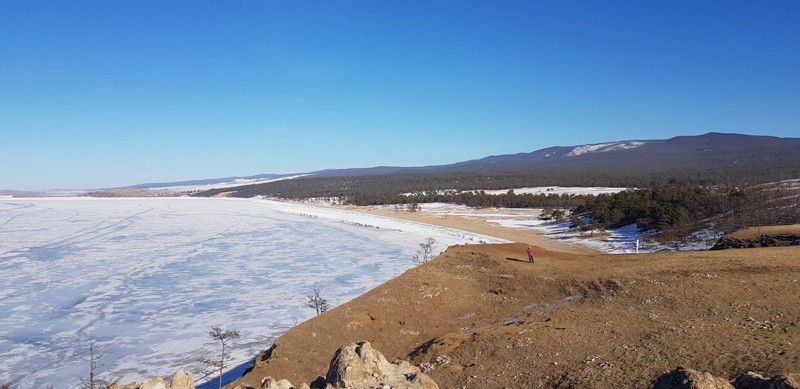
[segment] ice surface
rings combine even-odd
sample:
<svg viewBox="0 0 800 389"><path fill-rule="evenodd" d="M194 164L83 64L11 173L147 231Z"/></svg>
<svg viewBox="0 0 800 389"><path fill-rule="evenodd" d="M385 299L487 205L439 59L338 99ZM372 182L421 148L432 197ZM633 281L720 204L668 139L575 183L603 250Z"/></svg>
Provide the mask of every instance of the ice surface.
<svg viewBox="0 0 800 389"><path fill-rule="evenodd" d="M168 375L179 368L200 372L199 358L211 356L217 348L206 335L212 325L241 331L242 337L233 351L233 365L245 363L277 336L315 312L299 302L317 285L335 307L398 275L412 266L411 256L426 237L435 237L437 253L452 244L499 241L491 238L455 230L343 210L263 200L169 198L104 199L84 198L30 199L0 199L0 383L11 382L15 388L26 389L51 384L56 388L78 388L78 379L88 374L88 346L91 338L102 355L98 368L101 377L128 382L155 375Z"/></svg>

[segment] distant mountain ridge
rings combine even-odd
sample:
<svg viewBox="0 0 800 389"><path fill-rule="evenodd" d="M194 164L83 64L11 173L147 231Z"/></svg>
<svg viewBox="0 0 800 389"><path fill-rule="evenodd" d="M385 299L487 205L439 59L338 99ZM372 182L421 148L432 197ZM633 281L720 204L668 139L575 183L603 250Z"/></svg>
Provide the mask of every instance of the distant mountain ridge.
<svg viewBox="0 0 800 389"><path fill-rule="evenodd" d="M442 165L410 167L394 166L382 166L363 168L330 169L305 173L302 179L319 178L382 176L402 174L435 174L439 173L521 175L535 175L548 178L548 182L561 178L570 179L575 185L575 177L590 175L607 178L612 182L615 178L672 175L678 177L703 176L714 182L714 176L742 176L778 179L800 178L800 138L785 138L727 133L711 132L696 136L679 136L664 140L626 140L570 146L555 146L528 152L489 156L484 158ZM139 184L133 187L161 188L178 186L200 185L252 180L283 178L301 174L262 174L257 176L235 177L162 183Z"/></svg>
<svg viewBox="0 0 800 389"><path fill-rule="evenodd" d="M258 174L260 175L246 176L234 176L221 178L203 179L170 182L154 183L147 183L134 185L129 188L163 188L183 186L196 186L216 184L239 181L245 181L271 179L281 178L291 176L291 174Z"/></svg>
<svg viewBox="0 0 800 389"><path fill-rule="evenodd" d="M697 136L680 136L665 140L629 140L572 146L556 146L525 153L498 155L446 165L402 168L398 167L381 167L313 172L318 176L354 176L401 173L438 172L457 172L515 171L528 168L564 169L570 172L577 169L587 169L591 171L621 171L630 170L651 173L682 169L696 170L703 167L712 169L731 168L738 164L760 164L781 165L794 171L800 170L800 138L784 138L712 132Z"/></svg>
<svg viewBox="0 0 800 389"><path fill-rule="evenodd" d="M328 170L310 173L302 177L266 183L237 186L198 192L198 196L226 195L236 197L264 196L296 199L319 198L338 198L360 205L403 202L402 193L437 193L441 190L475 191L548 186L599 187L652 187L662 185L703 185L730 188L800 178L800 138L784 138L712 132L697 136L680 136L665 140L630 140L571 146L556 146L525 153L498 155L446 165L415 167L386 167Z"/></svg>

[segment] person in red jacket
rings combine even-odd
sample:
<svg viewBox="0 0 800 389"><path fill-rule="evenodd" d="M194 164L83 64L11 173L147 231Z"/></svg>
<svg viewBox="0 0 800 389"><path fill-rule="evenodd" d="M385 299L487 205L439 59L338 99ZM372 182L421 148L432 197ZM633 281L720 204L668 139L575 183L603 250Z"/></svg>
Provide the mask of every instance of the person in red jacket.
<svg viewBox="0 0 800 389"><path fill-rule="evenodd" d="M528 260L529 258L529 263L534 263L534 252L532 248L532 247L529 246L527 250Z"/></svg>

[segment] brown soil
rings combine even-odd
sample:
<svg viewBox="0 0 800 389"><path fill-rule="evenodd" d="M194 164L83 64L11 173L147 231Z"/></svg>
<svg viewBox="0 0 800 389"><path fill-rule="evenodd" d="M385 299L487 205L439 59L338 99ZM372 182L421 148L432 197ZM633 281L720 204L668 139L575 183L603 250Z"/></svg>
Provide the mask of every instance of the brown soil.
<svg viewBox="0 0 800 389"><path fill-rule="evenodd" d="M397 358L434 365L430 375L443 388L647 388L660 373L683 365L730 379L750 369L769 375L800 370L800 247L629 255L577 254L538 248L535 265L527 263L524 243L453 246L432 262L419 266L354 300L300 324L276 340L270 359L258 358L253 371L232 385L257 385L263 376L286 378L298 386L324 374L337 347L360 340L368 340L390 360ZM450 363L439 364L434 361L445 354Z"/></svg>

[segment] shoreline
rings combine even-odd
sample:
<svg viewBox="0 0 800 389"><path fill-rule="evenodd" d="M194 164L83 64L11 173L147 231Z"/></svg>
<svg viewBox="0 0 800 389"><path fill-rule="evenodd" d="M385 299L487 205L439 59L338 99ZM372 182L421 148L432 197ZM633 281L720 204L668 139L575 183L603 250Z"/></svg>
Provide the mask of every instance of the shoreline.
<svg viewBox="0 0 800 389"><path fill-rule="evenodd" d="M510 227L491 221L491 217L498 217L497 212L512 213L516 216L532 216L531 212L538 212L538 209L526 209L514 210L498 208L477 209L474 214L468 216L452 213L444 215L431 214L424 211L411 212L400 210L396 210L386 206L346 206L345 209L363 213L429 224L485 235L506 240L510 242L523 243L554 251L558 251L576 254L597 254L602 252L590 247L561 241L557 238L547 237L543 231L532 227L527 229Z"/></svg>

